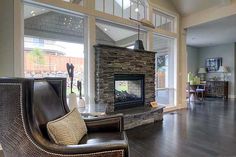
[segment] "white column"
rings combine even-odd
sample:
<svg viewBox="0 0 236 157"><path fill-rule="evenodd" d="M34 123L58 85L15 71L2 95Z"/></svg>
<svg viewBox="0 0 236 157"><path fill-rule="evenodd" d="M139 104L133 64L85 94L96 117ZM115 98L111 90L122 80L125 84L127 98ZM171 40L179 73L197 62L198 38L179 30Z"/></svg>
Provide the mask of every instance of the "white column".
<svg viewBox="0 0 236 157"><path fill-rule="evenodd" d="M17 77L24 77L24 3L20 0L14 0L14 76Z"/></svg>
<svg viewBox="0 0 236 157"><path fill-rule="evenodd" d="M85 58L87 62L85 71L85 81L87 81L87 90L85 91L87 96L86 101L86 103L88 103L92 105L94 104L95 92L95 56L94 47L93 47L96 43L96 22L95 17L89 16L88 16L85 21L86 25L85 30L85 38Z"/></svg>
<svg viewBox="0 0 236 157"><path fill-rule="evenodd" d="M19 77L22 76L23 72L23 43L22 39L23 31L23 24L22 26L23 21L22 16L23 18L22 12L23 8L22 5L23 5L21 0L3 0L1 1L0 10L0 18L2 22L0 24L0 64L1 62L0 71L0 77L11 77L15 76Z"/></svg>
<svg viewBox="0 0 236 157"><path fill-rule="evenodd" d="M179 65L180 65L179 69L179 73L177 74L179 85L179 95L177 95L178 99L179 106L177 107L182 108L187 108L186 95L186 91L187 73L187 57L186 40L186 30L182 28L180 31L180 52L179 57L180 55L178 62L179 60Z"/></svg>
<svg viewBox="0 0 236 157"><path fill-rule="evenodd" d="M85 50L85 74L85 85L86 83L85 91L86 99L85 97L86 103L87 104L89 104L89 110L92 112L94 108L95 90L95 54L94 47L93 47L96 43L96 20L94 16L87 16L89 17L85 18L85 25L84 29L85 33L84 32ZM84 0L83 4L85 8L91 9L95 9L95 0Z"/></svg>
<svg viewBox="0 0 236 157"><path fill-rule="evenodd" d="M0 27L0 71L0 77L6 77L4 76L10 77L14 76L14 30L13 26L14 22L14 0L3 0L1 1L0 10L0 20L1 18Z"/></svg>

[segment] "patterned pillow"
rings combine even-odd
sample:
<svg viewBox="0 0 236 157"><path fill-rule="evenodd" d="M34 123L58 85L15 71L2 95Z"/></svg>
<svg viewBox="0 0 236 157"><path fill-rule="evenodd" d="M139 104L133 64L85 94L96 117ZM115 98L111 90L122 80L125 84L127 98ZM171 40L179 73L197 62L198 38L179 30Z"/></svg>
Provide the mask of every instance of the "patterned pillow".
<svg viewBox="0 0 236 157"><path fill-rule="evenodd" d="M76 108L64 116L56 120L48 122L47 127L47 128L49 135L56 144L69 145L77 145L79 142L83 137L83 136L87 134L87 128L83 119L77 109Z"/></svg>

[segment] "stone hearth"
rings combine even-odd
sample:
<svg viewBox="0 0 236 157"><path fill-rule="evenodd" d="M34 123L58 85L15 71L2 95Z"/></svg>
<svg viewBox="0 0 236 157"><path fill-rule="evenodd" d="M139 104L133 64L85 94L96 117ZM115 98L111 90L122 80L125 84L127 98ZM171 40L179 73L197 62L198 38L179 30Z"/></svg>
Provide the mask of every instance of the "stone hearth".
<svg viewBox="0 0 236 157"><path fill-rule="evenodd" d="M125 48L105 45L94 45L95 51L95 73L96 77L95 82L95 104L106 104L106 112L109 113L114 112L114 75L119 74L145 74L145 82L144 80L145 86L144 90L145 92L145 101L144 105L147 106L153 101L155 100L155 52L138 50L133 50Z"/></svg>

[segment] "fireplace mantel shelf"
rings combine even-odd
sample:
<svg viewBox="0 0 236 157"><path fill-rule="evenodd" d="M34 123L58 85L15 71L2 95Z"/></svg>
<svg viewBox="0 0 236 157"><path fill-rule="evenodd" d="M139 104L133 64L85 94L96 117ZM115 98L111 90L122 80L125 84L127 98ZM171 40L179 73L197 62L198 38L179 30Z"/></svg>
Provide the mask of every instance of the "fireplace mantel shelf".
<svg viewBox="0 0 236 157"><path fill-rule="evenodd" d="M156 53L156 52L144 50L130 49L125 47L121 47L109 45L102 44L98 44L93 46L95 47L93 48L107 48L111 49L111 48L115 49L124 50L132 52L139 52L144 53L142 52L151 53Z"/></svg>

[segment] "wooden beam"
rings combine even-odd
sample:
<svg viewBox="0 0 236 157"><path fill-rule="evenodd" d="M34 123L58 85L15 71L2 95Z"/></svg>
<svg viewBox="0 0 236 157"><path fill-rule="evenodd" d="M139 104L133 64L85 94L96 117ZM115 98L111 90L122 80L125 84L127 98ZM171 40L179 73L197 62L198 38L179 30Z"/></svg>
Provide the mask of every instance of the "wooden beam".
<svg viewBox="0 0 236 157"><path fill-rule="evenodd" d="M214 7L197 12L182 18L183 28L187 28L195 26L201 24L216 20L236 14L236 0L232 0L232 1L228 3L224 3L220 5L218 5Z"/></svg>

